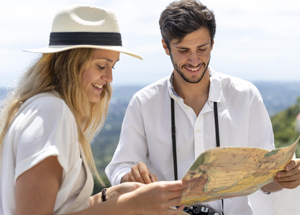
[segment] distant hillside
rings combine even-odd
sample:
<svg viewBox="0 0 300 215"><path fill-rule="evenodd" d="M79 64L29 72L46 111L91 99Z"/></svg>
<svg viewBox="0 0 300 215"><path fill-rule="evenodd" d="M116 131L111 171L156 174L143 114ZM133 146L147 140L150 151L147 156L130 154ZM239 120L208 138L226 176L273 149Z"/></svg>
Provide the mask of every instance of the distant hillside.
<svg viewBox="0 0 300 215"><path fill-rule="evenodd" d="M289 107L295 103L300 95L300 83L298 82L254 82L254 85L257 87L261 94L263 98L266 107L270 116L272 116L280 111L281 111Z"/></svg>
<svg viewBox="0 0 300 215"><path fill-rule="evenodd" d="M298 96L300 96L300 82L264 82L258 81L252 83L257 87L261 94L264 100L264 102L270 116L272 116L277 113L289 107L295 103ZM114 90L111 103L113 109L115 103L121 102L128 103L133 94L145 86L115 86ZM7 92L6 88L0 88L0 103L4 99Z"/></svg>

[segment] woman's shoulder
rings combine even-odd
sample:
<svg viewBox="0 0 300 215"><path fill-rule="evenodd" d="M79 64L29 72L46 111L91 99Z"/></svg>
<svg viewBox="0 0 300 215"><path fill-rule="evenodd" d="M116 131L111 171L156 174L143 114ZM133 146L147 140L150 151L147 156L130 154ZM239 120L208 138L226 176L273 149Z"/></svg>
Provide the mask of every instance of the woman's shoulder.
<svg viewBox="0 0 300 215"><path fill-rule="evenodd" d="M21 108L23 109L29 106L38 106L46 108L50 108L55 110L56 109L60 109L67 105L66 104L56 91L46 91L48 92L43 92L35 95L31 97L22 104Z"/></svg>
<svg viewBox="0 0 300 215"><path fill-rule="evenodd" d="M19 114L21 112L28 112L28 111L32 112L32 111L41 113L50 114L52 113L56 115L57 114L70 114L72 115L71 111L65 102L56 91L46 91L48 92L43 92L35 95L30 98L24 102L21 106L19 110Z"/></svg>
<svg viewBox="0 0 300 215"><path fill-rule="evenodd" d="M40 121L45 122L51 127L58 124L63 124L67 121L70 125L72 124L76 124L75 118L73 114L63 99L59 95L56 91L50 91L49 92L45 92L37 94L33 96L24 102L20 107L15 117L13 124L18 127L22 127L31 123ZM46 124L42 125L46 127Z"/></svg>

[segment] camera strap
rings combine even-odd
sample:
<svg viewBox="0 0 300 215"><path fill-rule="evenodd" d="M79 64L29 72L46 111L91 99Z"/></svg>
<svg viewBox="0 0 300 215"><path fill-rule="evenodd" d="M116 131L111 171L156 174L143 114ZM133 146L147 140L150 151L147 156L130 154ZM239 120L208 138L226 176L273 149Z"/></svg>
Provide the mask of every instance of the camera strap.
<svg viewBox="0 0 300 215"><path fill-rule="evenodd" d="M174 100L171 96L171 115L172 129L171 127L172 139L173 156L174 172L174 176L175 180L178 180L178 175L177 160L176 141L176 136L175 117L175 113ZM214 112L215 126L216 144L217 147L220 147L219 128L218 117L218 113L217 102L214 102ZM222 198L222 213L224 210L224 202Z"/></svg>

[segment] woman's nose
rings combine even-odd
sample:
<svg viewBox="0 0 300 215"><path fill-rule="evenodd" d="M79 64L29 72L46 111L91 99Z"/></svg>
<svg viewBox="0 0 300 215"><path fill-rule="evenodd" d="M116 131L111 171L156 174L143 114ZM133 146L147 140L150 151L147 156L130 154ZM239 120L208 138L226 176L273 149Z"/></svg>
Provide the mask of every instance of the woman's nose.
<svg viewBox="0 0 300 215"><path fill-rule="evenodd" d="M102 77L102 80L104 80L108 83L111 83L113 81L112 68L109 68Z"/></svg>

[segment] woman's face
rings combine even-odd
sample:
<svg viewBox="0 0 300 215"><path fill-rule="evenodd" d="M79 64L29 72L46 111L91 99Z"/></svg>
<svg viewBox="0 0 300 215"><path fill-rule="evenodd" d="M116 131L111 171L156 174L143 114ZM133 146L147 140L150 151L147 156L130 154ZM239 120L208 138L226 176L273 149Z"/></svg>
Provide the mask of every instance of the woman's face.
<svg viewBox="0 0 300 215"><path fill-rule="evenodd" d="M92 55L92 60L87 70L83 71L81 78L81 84L88 97L89 101L94 103L99 101L100 99L100 95L103 89L103 86L108 83L108 84L112 82L113 79L112 74L112 69L116 63L119 59L119 57L120 53L115 51L106 50L100 49L94 49Z"/></svg>

